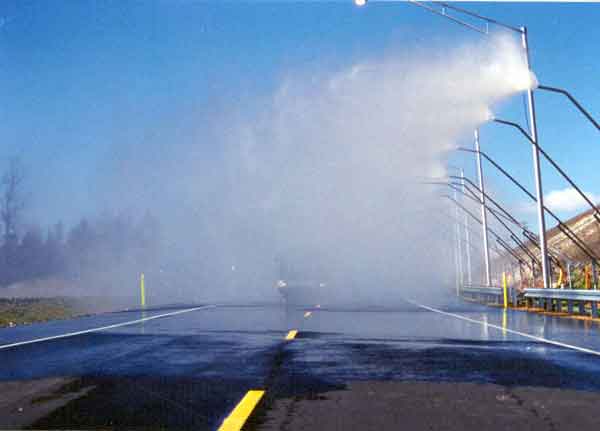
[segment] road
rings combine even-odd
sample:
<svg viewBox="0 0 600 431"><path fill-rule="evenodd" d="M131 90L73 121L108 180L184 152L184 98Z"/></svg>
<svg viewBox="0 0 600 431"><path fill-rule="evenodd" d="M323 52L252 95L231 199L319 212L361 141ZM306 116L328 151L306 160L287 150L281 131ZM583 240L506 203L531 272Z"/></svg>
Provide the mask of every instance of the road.
<svg viewBox="0 0 600 431"><path fill-rule="evenodd" d="M190 309L121 312L0 330L0 382L28 382L56 377L71 379L61 392L79 394L52 413L36 419L34 428L75 428L109 427L120 428L216 429L249 388L262 388L267 390L266 404L277 411L277 400L308 398L317 399L322 394L343 389L357 382L435 382L492 384L504 387L541 387L600 392L600 338L597 323L468 304L451 300L444 306L440 306L407 302L388 309L333 309L321 308L286 310L277 306L221 306ZM252 426L271 421L269 413L261 412ZM11 428L10 414L0 418L0 429ZM293 341L284 341L285 333L296 328L299 334ZM54 339L50 337L86 330L91 332Z"/></svg>

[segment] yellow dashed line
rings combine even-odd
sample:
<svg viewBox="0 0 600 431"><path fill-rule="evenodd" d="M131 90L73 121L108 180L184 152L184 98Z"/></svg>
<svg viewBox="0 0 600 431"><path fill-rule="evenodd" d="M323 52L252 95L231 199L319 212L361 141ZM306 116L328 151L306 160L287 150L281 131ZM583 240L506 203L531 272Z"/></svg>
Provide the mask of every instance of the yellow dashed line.
<svg viewBox="0 0 600 431"><path fill-rule="evenodd" d="M249 390L246 394L234 409L224 421L219 428L218 431L240 431L244 425L248 418L263 396L265 392L264 390Z"/></svg>
<svg viewBox="0 0 600 431"><path fill-rule="evenodd" d="M298 332L297 330L290 330L287 335L286 334L285 340L293 340L296 336Z"/></svg>

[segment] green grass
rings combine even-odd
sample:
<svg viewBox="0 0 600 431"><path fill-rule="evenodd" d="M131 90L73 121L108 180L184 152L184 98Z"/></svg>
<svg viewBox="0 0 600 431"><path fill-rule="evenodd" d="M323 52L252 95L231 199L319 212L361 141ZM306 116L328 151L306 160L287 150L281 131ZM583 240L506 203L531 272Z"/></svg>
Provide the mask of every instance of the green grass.
<svg viewBox="0 0 600 431"><path fill-rule="evenodd" d="M78 314L74 302L61 298L38 298L34 299L0 299L0 327L4 327L14 325L19 325L61 319L67 319L73 317Z"/></svg>

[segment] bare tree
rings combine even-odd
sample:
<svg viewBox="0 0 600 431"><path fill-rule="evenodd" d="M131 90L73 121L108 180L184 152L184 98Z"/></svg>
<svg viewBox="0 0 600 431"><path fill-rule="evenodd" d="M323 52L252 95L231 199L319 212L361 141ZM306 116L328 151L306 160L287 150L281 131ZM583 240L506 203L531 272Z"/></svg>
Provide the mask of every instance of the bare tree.
<svg viewBox="0 0 600 431"><path fill-rule="evenodd" d="M6 172L2 175L0 195L0 219L3 228L4 242L6 244L16 239L17 232L17 228L25 203L22 189L25 177L24 169L20 159L16 157L10 159Z"/></svg>

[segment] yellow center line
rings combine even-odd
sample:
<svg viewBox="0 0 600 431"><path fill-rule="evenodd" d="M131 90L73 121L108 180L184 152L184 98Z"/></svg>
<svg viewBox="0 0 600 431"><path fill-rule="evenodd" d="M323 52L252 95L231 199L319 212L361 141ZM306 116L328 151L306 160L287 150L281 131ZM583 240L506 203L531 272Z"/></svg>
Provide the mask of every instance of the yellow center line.
<svg viewBox="0 0 600 431"><path fill-rule="evenodd" d="M264 390L249 390L246 394L224 421L218 429L218 431L240 431L251 414L263 396L265 392Z"/></svg>
<svg viewBox="0 0 600 431"><path fill-rule="evenodd" d="M285 340L293 340L296 336L298 332L297 330L290 330L287 335L286 334Z"/></svg>
<svg viewBox="0 0 600 431"><path fill-rule="evenodd" d="M312 312L311 311L307 311L304 315L304 318L307 318L311 316L312 314Z"/></svg>

